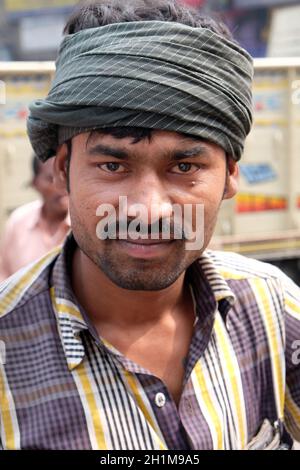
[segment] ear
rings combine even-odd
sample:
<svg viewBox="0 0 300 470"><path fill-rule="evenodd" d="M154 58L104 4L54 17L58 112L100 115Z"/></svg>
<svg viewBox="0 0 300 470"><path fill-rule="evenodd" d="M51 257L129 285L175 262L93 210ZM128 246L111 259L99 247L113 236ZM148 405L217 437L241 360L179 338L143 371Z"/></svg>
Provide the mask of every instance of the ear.
<svg viewBox="0 0 300 470"><path fill-rule="evenodd" d="M229 156L227 162L227 168L226 185L223 197L223 199L230 199L235 196L238 190L238 189L239 167L237 162L234 160Z"/></svg>
<svg viewBox="0 0 300 470"><path fill-rule="evenodd" d="M68 187L68 177L67 173L68 155L68 148L65 143L60 145L57 150L53 168L54 174L54 182L56 186L59 190L66 191L67 193Z"/></svg>

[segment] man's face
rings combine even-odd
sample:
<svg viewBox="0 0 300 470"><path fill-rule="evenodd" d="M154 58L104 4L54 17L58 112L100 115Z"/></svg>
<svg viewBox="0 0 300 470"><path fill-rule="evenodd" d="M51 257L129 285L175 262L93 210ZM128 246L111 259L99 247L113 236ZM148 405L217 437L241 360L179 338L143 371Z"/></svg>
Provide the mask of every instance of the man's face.
<svg viewBox="0 0 300 470"><path fill-rule="evenodd" d="M48 209L53 215L62 216L66 216L68 209L68 197L65 190L61 189L58 189L54 183L54 167L53 169L54 159L52 158L43 163L40 163L39 170L38 174L34 178L32 185L40 194L44 202Z"/></svg>
<svg viewBox="0 0 300 470"><path fill-rule="evenodd" d="M74 236L80 249L116 284L122 288L140 290L157 290L165 288L172 284L201 253L208 244L211 238L222 199L232 197L236 191L237 165L231 160L227 169L225 152L215 144L190 138L174 132L155 130L150 139L146 138L134 144L132 137L116 138L111 135L83 133L73 138L71 159L69 173L70 193L69 197L71 223ZM170 217L172 205L176 204L183 208L185 204L195 209L197 204L204 205L204 242L201 249L193 250L186 250L186 241L182 239L156 240L142 240L98 239L96 229L100 219L96 214L97 208L102 204L109 204L114 207L119 221L126 216L131 220L134 215L131 211L132 204L142 204L148 217L144 222L147 227L159 220ZM64 144L58 151L56 165L57 180L66 185L65 166L67 150ZM126 196L128 211L125 215L119 207L119 196ZM193 229L196 217L193 215Z"/></svg>

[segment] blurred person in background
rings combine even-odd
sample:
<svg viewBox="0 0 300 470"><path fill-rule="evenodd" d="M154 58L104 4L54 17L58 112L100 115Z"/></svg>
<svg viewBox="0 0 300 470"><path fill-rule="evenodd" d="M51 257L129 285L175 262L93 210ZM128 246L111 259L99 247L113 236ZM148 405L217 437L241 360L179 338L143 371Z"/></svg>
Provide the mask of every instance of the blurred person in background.
<svg viewBox="0 0 300 470"><path fill-rule="evenodd" d="M31 184L34 189L40 194L41 199L33 201L18 208L12 213L8 220L1 239L0 250L0 281L5 279L24 266L42 256L56 246L62 243L70 227L68 212L68 197L56 188L53 182L53 158L43 163L34 155L32 161L33 178Z"/></svg>

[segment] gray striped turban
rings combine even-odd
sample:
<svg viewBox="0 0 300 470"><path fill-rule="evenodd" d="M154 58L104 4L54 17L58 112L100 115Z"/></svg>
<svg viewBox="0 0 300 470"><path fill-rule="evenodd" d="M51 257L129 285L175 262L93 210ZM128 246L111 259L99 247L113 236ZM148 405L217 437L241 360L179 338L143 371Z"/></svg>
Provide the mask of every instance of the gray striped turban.
<svg viewBox="0 0 300 470"><path fill-rule="evenodd" d="M57 146L77 134L90 130L108 127L132 126L175 131L206 139L219 145L237 161L241 156L245 139L250 130L252 121L251 86L253 75L252 59L246 51L234 43L205 28L195 28L178 23L154 21L119 23L83 30L65 37L61 46L56 64L56 74L50 91L46 99L35 101L31 106L28 121L28 132L34 150L42 161L56 154Z"/></svg>

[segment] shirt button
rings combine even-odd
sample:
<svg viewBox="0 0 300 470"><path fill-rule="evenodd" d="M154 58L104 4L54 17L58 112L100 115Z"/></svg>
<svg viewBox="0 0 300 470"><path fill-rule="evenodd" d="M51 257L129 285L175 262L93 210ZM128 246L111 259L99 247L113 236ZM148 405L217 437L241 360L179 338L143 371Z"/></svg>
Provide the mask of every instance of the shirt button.
<svg viewBox="0 0 300 470"><path fill-rule="evenodd" d="M161 408L165 405L166 401L166 398L164 394L162 393L157 393L155 397L155 404L160 408Z"/></svg>

